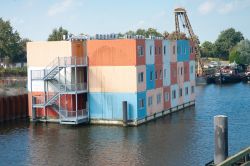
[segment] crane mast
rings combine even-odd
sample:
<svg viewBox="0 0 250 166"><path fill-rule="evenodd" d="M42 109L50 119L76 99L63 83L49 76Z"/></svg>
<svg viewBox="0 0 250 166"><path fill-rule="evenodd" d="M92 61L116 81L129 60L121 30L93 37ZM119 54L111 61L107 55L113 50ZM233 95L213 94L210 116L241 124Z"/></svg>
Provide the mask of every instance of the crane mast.
<svg viewBox="0 0 250 166"><path fill-rule="evenodd" d="M201 58L201 55L199 46L199 42L198 38L194 33L192 27L188 18L186 10L183 8L177 8L174 10L175 18L175 29L177 34L179 34L181 33L180 28L180 21L182 21L183 27L184 29L187 28L189 34L191 39L192 42L193 40L195 51L195 59L197 63L196 64L196 74L199 75L203 75L204 69L203 70L203 65L200 58Z"/></svg>

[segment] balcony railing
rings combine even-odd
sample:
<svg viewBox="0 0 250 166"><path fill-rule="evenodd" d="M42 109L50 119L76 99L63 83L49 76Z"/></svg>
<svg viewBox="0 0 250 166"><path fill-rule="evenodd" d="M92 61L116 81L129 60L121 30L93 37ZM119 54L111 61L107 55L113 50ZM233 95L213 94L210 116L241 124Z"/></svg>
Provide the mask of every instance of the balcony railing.
<svg viewBox="0 0 250 166"><path fill-rule="evenodd" d="M61 113L63 117L68 118L77 118L75 117L81 118L87 116L88 116L88 110L86 109L80 109L82 110L73 111L65 110L61 110L60 113Z"/></svg>
<svg viewBox="0 0 250 166"><path fill-rule="evenodd" d="M45 99L44 95L41 95L37 96L32 96L32 101L33 105L44 105L45 101Z"/></svg>
<svg viewBox="0 0 250 166"><path fill-rule="evenodd" d="M87 83L79 83L77 84L62 84L58 85L60 86L60 90L61 92L65 92L80 91L86 91L87 89Z"/></svg>
<svg viewBox="0 0 250 166"><path fill-rule="evenodd" d="M80 65L87 65L87 57L75 57L71 56L73 57L59 57L58 60L58 66L68 66L77 65L75 66Z"/></svg>
<svg viewBox="0 0 250 166"><path fill-rule="evenodd" d="M53 60L50 64L45 67L45 69L41 70L33 70L31 71L31 75L32 79L42 79L58 67L65 67L80 66L87 65L87 57L76 57L73 56L69 57L58 57Z"/></svg>

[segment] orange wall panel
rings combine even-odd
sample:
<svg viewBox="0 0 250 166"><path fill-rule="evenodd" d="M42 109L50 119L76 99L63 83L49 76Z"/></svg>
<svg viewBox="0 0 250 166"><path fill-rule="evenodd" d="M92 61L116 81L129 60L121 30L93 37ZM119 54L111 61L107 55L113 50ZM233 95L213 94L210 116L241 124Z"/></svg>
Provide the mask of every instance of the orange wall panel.
<svg viewBox="0 0 250 166"><path fill-rule="evenodd" d="M86 41L72 41L71 45L72 51L72 56L82 57L86 55L85 53L85 49L84 49Z"/></svg>
<svg viewBox="0 0 250 166"><path fill-rule="evenodd" d="M136 64L136 40L132 39L119 39L115 40L91 40L87 41L87 52L89 60L89 66L135 66Z"/></svg>

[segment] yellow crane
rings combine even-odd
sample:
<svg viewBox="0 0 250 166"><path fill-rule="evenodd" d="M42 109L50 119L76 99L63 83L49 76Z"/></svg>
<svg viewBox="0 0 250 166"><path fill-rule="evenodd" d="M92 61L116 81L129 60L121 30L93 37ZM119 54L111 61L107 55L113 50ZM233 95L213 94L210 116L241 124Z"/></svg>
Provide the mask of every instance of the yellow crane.
<svg viewBox="0 0 250 166"><path fill-rule="evenodd" d="M188 18L186 10L183 8L177 8L174 10L175 18L175 23L176 33L179 34L181 33L180 28L180 20L184 29L186 28L187 29L191 39L194 43L195 49L195 59L197 63L196 64L196 74L199 76L203 75L204 71L204 69L203 64L201 60L201 56L199 44L200 43L198 38L199 37L194 34L192 27Z"/></svg>

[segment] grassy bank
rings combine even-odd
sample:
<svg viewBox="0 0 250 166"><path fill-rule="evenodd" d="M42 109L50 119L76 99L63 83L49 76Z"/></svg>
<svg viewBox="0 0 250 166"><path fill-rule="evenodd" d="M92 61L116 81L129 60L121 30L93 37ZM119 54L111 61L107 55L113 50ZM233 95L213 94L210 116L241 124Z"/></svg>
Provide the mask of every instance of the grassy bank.
<svg viewBox="0 0 250 166"><path fill-rule="evenodd" d="M14 77L20 76L22 77L27 76L27 67L23 67L21 68L5 68L7 69L3 68L0 68L0 77L11 77L16 76Z"/></svg>

